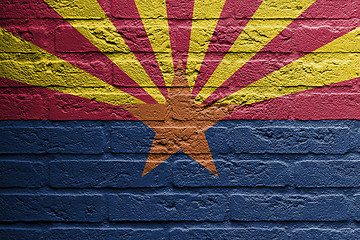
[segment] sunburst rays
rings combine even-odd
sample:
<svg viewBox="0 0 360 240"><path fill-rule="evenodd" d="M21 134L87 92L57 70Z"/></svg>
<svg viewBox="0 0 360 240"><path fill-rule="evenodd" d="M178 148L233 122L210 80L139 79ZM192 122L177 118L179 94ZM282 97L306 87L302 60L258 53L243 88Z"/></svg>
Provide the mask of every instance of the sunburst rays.
<svg viewBox="0 0 360 240"><path fill-rule="evenodd" d="M166 0L154 0L150 1L144 0L135 0L136 5L143 23L152 47L154 51L167 87L170 87L174 76L174 64L173 64L171 47L166 7Z"/></svg>
<svg viewBox="0 0 360 240"><path fill-rule="evenodd" d="M189 83L190 89L193 89L200 67L209 45L219 18L225 4L226 0L195 0L194 5L193 21L192 24L190 41L188 58L187 65L187 76Z"/></svg>
<svg viewBox="0 0 360 240"><path fill-rule="evenodd" d="M177 47L171 46L166 0L131 0L140 19L155 58L157 67L161 72L161 78L155 80L144 65L140 55L135 52L124 35L107 15L101 4L94 0L59 1L45 0L45 2L68 22L94 46L114 63L135 85L130 85L121 81L116 84L104 81L31 43L27 42L9 31L1 29L1 49L29 49L47 59L62 65L64 71L61 76L53 72L48 65L39 66L23 58L19 53L16 58L6 58L6 52L1 62L1 77L74 95L116 105L128 103L141 103L137 94L131 94L133 86L137 86L146 94L160 104L166 102L167 92L166 87L170 87L174 74L173 50ZM246 20L246 25L234 40L227 53L215 60L214 70L198 87L193 89L193 94L199 104L214 95L218 103L250 104L359 77L359 29L353 30L342 36L299 58L247 84L239 89L235 88L233 92L227 91L225 95L221 95L221 86L263 49L316 1L314 0L289 1L285 0L264 0L251 15L251 19ZM195 0L193 13L190 39L183 39L189 47L186 71L191 89L195 86L201 74L207 70L204 60L219 22L220 15L226 17L230 8L223 8L231 0L211 1ZM316 75L306 73L306 68L315 68L324 67L323 73ZM238 85L243 81L238 77L231 80ZM339 57L332 53L339 51L347 52ZM117 8L125 10L126 6L116 6ZM73 71L80 74L71 74ZM296 79L297 85L292 81ZM121 83L123 88L119 90Z"/></svg>
<svg viewBox="0 0 360 240"><path fill-rule="evenodd" d="M289 64L277 71L253 83L220 101L222 103L244 103L249 104L258 102L311 89L315 87L320 87L357 78L360 77L360 27L337 39L307 55ZM339 53L339 51L344 53L334 59L334 54ZM316 74L310 69L317 68Z"/></svg>
<svg viewBox="0 0 360 240"><path fill-rule="evenodd" d="M303 0L294 2L286 0L264 0L259 7L251 19L245 27L230 49L228 53L207 82L198 95L196 100L201 102L201 99L205 99L210 96L213 91L229 78L248 61L265 46L315 1L316 0ZM238 59L231 53L240 51L251 53L240 59ZM290 5L296 5L297 11ZM282 12L282 16L278 14ZM277 16L281 19L276 19Z"/></svg>
<svg viewBox="0 0 360 240"><path fill-rule="evenodd" d="M67 1L44 0L63 17L66 19L70 16L76 16L77 20L67 20L74 27L95 46L108 57L134 81L154 98L157 102L162 103L166 101L164 97L146 72L138 60L116 28L112 23L96 0L83 0ZM79 9L88 9L88 11L79 11ZM94 35L102 36L97 38ZM107 42L114 43L112 44L107 44Z"/></svg>

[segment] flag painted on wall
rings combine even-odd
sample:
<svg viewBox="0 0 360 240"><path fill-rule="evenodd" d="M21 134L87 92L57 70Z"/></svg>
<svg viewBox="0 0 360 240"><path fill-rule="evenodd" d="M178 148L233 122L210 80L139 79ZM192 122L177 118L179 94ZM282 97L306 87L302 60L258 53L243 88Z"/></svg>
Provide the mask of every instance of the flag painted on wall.
<svg viewBox="0 0 360 240"><path fill-rule="evenodd" d="M342 1L314 0L289 1L277 0L250 1L222 0L193 0L189 1L167 0L142 1L114 0L111 5L108 1L84 0L65 1L45 0L26 0L1 2L2 14L0 25L0 75L1 79L0 96L1 120L140 120L155 132L142 175L146 175L178 151L183 152L214 174L218 175L205 132L219 121L234 120L331 120L360 119L360 26L359 15L354 19L349 17L360 13L360 4L353 3L347 8Z"/></svg>

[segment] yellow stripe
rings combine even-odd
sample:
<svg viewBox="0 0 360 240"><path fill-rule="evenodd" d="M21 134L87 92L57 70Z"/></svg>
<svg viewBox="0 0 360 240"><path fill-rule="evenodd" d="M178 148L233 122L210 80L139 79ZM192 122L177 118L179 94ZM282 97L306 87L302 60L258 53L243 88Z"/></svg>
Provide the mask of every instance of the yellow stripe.
<svg viewBox="0 0 360 240"><path fill-rule="evenodd" d="M204 58L217 24L226 0L195 0L194 4L193 19L192 24L190 41L188 58L187 63L187 68L186 72L190 88L193 89L200 67Z"/></svg>
<svg viewBox="0 0 360 240"><path fill-rule="evenodd" d="M149 39L157 60L159 64L160 69L163 75L166 86L170 88L174 75L174 70L170 40L166 6L166 0L135 0L136 5L143 23Z"/></svg>
<svg viewBox="0 0 360 240"><path fill-rule="evenodd" d="M96 0L74 0L70 1L66 0L44 0L72 25L95 46L101 51L131 78L137 83L157 101L160 103L164 103L165 99L159 90L155 85L138 60L127 45L125 41L112 23ZM123 54L111 54L115 52L119 52Z"/></svg>
<svg viewBox="0 0 360 240"><path fill-rule="evenodd" d="M1 53L0 70L0 77L36 86L44 87L49 89L74 95L114 105L127 104L143 103L143 102L128 94L114 87L84 71L32 44L24 40L10 32L0 27L0 49Z"/></svg>
<svg viewBox="0 0 360 240"><path fill-rule="evenodd" d="M315 0L299 0L295 1L289 0L264 0L237 39L234 43L231 48L198 95L196 101L201 102L211 95L215 89L219 87L248 61L274 38L305 10L315 2ZM243 56L241 60L236 59L238 58L234 52L245 52L250 53Z"/></svg>
<svg viewBox="0 0 360 240"><path fill-rule="evenodd" d="M277 71L255 82L218 102L219 103L232 103L244 105L250 104L311 89L360 77L360 28L358 28L337 39L309 54L291 63Z"/></svg>

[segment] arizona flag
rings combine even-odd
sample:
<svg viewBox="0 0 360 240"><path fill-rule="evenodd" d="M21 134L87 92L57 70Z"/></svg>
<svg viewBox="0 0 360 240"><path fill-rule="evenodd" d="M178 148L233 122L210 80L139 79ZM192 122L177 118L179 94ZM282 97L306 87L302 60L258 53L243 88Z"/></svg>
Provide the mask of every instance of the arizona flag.
<svg viewBox="0 0 360 240"><path fill-rule="evenodd" d="M127 235L135 239L178 239L195 238L256 239L260 237L282 239L289 235L303 239L317 234L321 239L334 233L321 228L323 222L356 221L360 215L349 209L358 201L358 195L345 189L360 187L358 158L360 143L359 121L360 117L360 3L355 0L253 0L73 0L9 0L1 3L0 30L0 124L1 138L0 187L4 189L1 196L0 236L21 238L31 235L31 239L49 238L54 239L121 239ZM287 225L286 221L299 221L298 225ZM196 222L195 226L186 225L186 221ZM315 233L309 225L317 227Z"/></svg>

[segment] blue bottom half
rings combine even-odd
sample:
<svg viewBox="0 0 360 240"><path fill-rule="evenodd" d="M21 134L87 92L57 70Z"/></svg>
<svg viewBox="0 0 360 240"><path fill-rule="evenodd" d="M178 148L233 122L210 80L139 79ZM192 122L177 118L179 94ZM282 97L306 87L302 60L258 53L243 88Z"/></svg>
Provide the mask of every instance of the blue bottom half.
<svg viewBox="0 0 360 240"><path fill-rule="evenodd" d="M0 239L247 239L360 239L360 121L292 121L286 121L221 121L205 132L219 176L218 178L182 152L178 152L145 176L141 176L154 135L154 131L138 121L0 121Z"/></svg>

